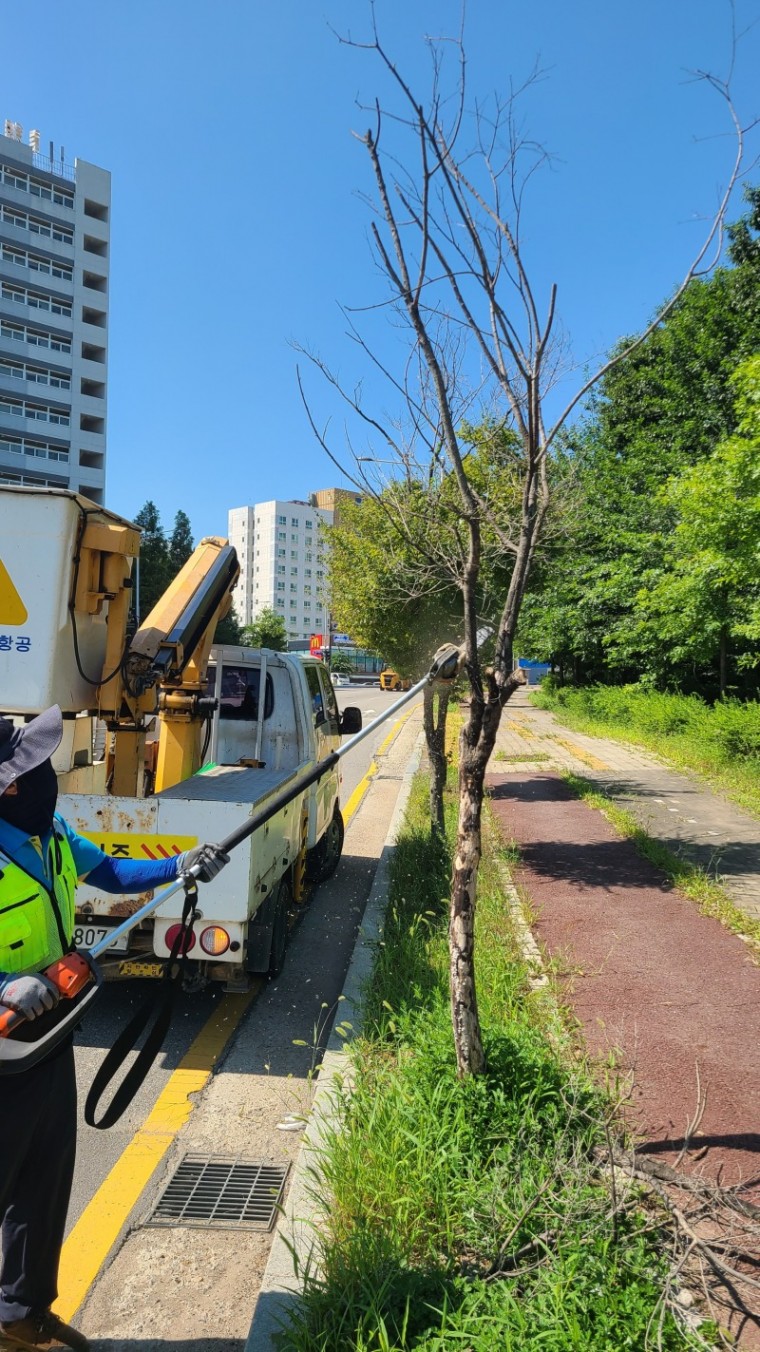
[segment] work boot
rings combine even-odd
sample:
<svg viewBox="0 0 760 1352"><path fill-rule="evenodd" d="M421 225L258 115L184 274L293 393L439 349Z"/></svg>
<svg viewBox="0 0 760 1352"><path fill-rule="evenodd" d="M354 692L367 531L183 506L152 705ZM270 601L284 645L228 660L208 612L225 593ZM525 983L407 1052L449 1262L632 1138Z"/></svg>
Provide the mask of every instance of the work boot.
<svg viewBox="0 0 760 1352"><path fill-rule="evenodd" d="M0 1352L13 1349L25 1349L29 1352L48 1349L52 1352L62 1348L70 1349L74 1352L89 1352L90 1344L85 1336L62 1320L50 1310L39 1314L33 1314L25 1319L6 1323L0 1323Z"/></svg>

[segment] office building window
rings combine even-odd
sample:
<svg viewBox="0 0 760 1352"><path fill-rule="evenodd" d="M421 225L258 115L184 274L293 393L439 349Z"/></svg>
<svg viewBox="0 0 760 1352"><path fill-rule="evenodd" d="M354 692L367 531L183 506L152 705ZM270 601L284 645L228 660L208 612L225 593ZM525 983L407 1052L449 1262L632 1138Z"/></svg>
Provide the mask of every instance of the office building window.
<svg viewBox="0 0 760 1352"><path fill-rule="evenodd" d="M278 515L276 519L278 526L284 526L287 524L287 520L286 516L282 515Z"/></svg>
<svg viewBox="0 0 760 1352"><path fill-rule="evenodd" d="M37 256L26 251L3 243L0 247L0 256L5 261L26 269L58 277L70 281L73 277L73 269L70 264Z"/></svg>
<svg viewBox="0 0 760 1352"><path fill-rule="evenodd" d="M42 368L36 368L22 362L12 362L0 355L0 374L13 378L48 385L59 388L69 389L71 384L69 376Z"/></svg>
<svg viewBox="0 0 760 1352"><path fill-rule="evenodd" d="M69 426L70 420L69 414L51 409L46 406L33 404L26 401L9 399L4 396L0 396L0 411L15 417L22 417Z"/></svg>
<svg viewBox="0 0 760 1352"><path fill-rule="evenodd" d="M31 291L23 287L15 286L3 282L0 291L2 298L17 304L27 305L32 308L48 311L68 317L72 315L72 308L70 303L58 300L48 295Z"/></svg>
<svg viewBox="0 0 760 1352"><path fill-rule="evenodd" d="M44 442L40 442L27 438L9 436L4 432L0 432L0 452L31 456L62 462L69 462L69 450L53 447Z"/></svg>

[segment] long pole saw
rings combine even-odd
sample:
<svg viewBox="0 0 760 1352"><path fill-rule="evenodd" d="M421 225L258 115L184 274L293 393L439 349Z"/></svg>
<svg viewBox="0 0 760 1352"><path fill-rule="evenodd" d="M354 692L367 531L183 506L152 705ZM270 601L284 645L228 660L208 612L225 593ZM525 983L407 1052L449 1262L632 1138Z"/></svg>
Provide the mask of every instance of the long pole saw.
<svg viewBox="0 0 760 1352"><path fill-rule="evenodd" d="M194 867L181 875L89 950L81 950L65 955L43 973L57 988L61 999L76 1002L63 1016L56 1009L53 1027L50 1014L30 1022L22 1015L0 1004L0 1072L26 1069L42 1059L72 1031L95 998L103 981L96 958L159 909L169 898L185 888L188 881L197 878L199 867ZM444 645L437 653L427 674L363 729L350 737L333 753L283 787L263 808L253 814L218 844L221 851L229 853L309 787L317 782L355 747L435 681L450 682L456 676L460 654L456 645ZM9 1036L18 1033L23 1024L24 1039Z"/></svg>

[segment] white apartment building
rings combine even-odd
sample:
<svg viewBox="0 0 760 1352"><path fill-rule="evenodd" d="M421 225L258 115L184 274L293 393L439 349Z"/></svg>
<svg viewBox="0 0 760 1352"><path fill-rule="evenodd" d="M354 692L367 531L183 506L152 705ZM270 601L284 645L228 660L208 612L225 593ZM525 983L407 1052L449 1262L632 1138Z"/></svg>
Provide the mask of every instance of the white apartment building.
<svg viewBox="0 0 760 1352"><path fill-rule="evenodd" d="M242 572L233 597L238 617L242 625L250 624L264 608L271 608L283 616L289 640L307 640L314 634L328 632L329 618L325 594L325 543L320 526L332 524L334 513L302 501L274 501L230 509L228 516L228 535L238 554Z"/></svg>
<svg viewBox="0 0 760 1352"><path fill-rule="evenodd" d="M26 145L20 125L6 120L0 142L0 483L66 487L102 504L105 488L108 295L109 283L110 173L78 158L72 165L50 142L48 155L40 151L40 133L33 129Z"/></svg>

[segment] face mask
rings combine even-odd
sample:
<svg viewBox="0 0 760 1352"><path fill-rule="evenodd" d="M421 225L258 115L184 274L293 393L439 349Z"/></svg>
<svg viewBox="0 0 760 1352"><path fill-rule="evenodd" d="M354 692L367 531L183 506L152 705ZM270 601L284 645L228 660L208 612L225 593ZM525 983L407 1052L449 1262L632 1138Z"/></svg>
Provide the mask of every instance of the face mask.
<svg viewBox="0 0 760 1352"><path fill-rule="evenodd" d="M57 777L49 758L39 766L16 779L17 795L0 795L0 818L29 836L41 836L51 829L58 795Z"/></svg>

